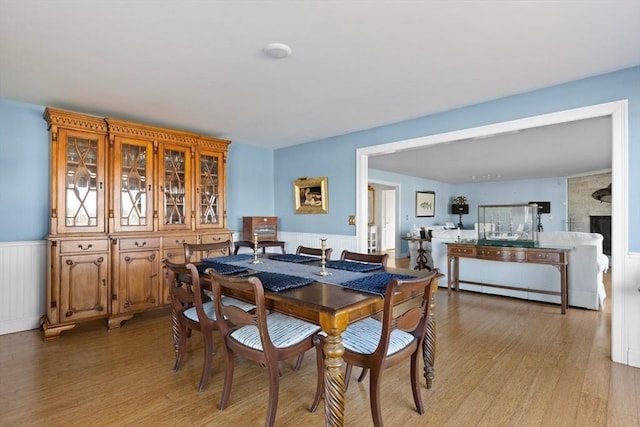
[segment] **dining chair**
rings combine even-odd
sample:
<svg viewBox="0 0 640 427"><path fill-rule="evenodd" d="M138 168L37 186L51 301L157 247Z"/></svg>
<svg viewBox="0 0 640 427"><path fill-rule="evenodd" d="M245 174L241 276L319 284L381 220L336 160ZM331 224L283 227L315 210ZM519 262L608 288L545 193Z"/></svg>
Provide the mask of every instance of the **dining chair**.
<svg viewBox="0 0 640 427"><path fill-rule="evenodd" d="M203 294L199 274L195 265L191 264L176 264L164 259L163 261L166 266L171 295L174 334L177 338L177 350L174 371L179 371L183 363L187 345L187 338L193 329L202 332L204 347L204 360L202 373L198 387L198 391L203 391L207 386L211 370L212 359L215 348L213 342L213 331L217 329L215 317L214 301L204 302L207 297ZM223 304L232 304L242 310L251 310L255 307L238 299L224 297Z"/></svg>
<svg viewBox="0 0 640 427"><path fill-rule="evenodd" d="M279 362L295 357L313 348L313 338L321 328L305 321L276 312L267 315L263 285L259 278L255 277L234 278L220 275L209 269L205 271L211 276L218 327L224 338L225 348L225 374L223 392L220 402L220 409L224 410L227 406L230 395L233 377L235 356L253 361L265 365L268 371L269 387L269 398L265 426L274 426L277 408L279 389ZM249 313L232 306L222 304L222 296L229 292L238 292L251 298L256 307L255 312Z"/></svg>
<svg viewBox="0 0 640 427"><path fill-rule="evenodd" d="M184 248L185 264L201 260L202 258L224 256L231 254L231 241L229 240L219 242L198 244L186 243L183 244ZM193 255L195 259L191 259Z"/></svg>
<svg viewBox="0 0 640 427"><path fill-rule="evenodd" d="M370 409L375 427L383 426L381 410L380 387L383 370L410 358L410 378L414 401L418 413L423 415L424 409L419 388L419 356L426 330L431 307L433 279L439 274L435 269L423 277L402 280L398 279L390 279L385 291L382 321L370 317L349 325L342 335L342 343L344 347L343 359L347 365L345 376L345 392L348 385L353 365L364 368L357 381L362 382L370 369ZM398 311L395 304L397 295L422 291L421 301ZM324 362L323 346L326 340L323 333L317 335L315 339L318 372L322 373ZM311 407L311 412L316 411L324 391L324 376L319 374L315 399Z"/></svg>
<svg viewBox="0 0 640 427"><path fill-rule="evenodd" d="M317 248L307 247L301 245L297 247L296 252L297 255L308 255L320 257L322 256L322 248ZM331 259L332 248L325 248L325 258L327 261Z"/></svg>
<svg viewBox="0 0 640 427"><path fill-rule="evenodd" d="M389 256L387 253L381 254L369 254L347 251L349 250L344 250L341 254L341 260L347 260L363 262L370 263L374 263L381 264L382 268L386 270L386 267Z"/></svg>

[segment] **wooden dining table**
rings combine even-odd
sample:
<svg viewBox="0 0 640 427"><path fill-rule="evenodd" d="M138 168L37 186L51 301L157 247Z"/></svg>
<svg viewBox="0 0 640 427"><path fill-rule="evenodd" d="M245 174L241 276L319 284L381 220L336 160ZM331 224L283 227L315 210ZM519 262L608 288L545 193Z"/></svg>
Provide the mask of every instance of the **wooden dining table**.
<svg viewBox="0 0 640 427"><path fill-rule="evenodd" d="M320 275L316 281L301 287L277 292L265 291L266 307L271 310L296 317L319 325L327 335L324 351L325 357L325 426L344 426L345 397L344 370L342 334L350 324L374 315L383 311L384 298L379 295L324 282ZM434 298L431 298L432 305L425 338L423 342L424 374L427 389L431 387L434 376L434 371L436 340L436 324L434 316ZM417 276L426 275L430 272L387 268L385 272ZM422 296L422 291L411 294L400 294L396 299L400 305ZM251 300L248 295L228 290L230 295L240 299ZM437 292L438 278L433 281L432 292ZM202 275L202 283L206 286L208 275Z"/></svg>

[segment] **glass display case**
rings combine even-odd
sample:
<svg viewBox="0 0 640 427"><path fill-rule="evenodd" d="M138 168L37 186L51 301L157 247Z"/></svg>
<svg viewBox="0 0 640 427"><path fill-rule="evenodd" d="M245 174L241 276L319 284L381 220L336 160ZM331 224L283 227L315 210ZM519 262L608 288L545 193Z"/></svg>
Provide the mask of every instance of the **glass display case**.
<svg viewBox="0 0 640 427"><path fill-rule="evenodd" d="M515 204L513 205L482 205L478 206L478 243L485 245L504 246L535 247L538 243L537 204Z"/></svg>

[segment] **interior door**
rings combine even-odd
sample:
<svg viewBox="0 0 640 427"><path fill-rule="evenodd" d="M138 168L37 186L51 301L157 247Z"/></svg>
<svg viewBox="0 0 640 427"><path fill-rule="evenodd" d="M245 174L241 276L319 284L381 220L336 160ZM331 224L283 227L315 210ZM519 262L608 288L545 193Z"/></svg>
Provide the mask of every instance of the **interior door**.
<svg viewBox="0 0 640 427"><path fill-rule="evenodd" d="M381 190L381 240L380 245L381 251L390 250L395 250L396 225L396 193L395 188L391 190Z"/></svg>

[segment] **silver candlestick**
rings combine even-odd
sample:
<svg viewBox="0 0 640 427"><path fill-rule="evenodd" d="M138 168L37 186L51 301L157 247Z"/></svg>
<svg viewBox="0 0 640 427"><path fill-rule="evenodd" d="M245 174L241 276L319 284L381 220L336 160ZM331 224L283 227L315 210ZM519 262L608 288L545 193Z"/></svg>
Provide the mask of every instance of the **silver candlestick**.
<svg viewBox="0 0 640 427"><path fill-rule="evenodd" d="M321 276L326 276L332 274L326 270L326 238L321 238L321 268L320 272L315 273Z"/></svg>
<svg viewBox="0 0 640 427"><path fill-rule="evenodd" d="M253 264L258 264L263 262L258 259L258 234L254 232L253 237L254 235L253 250L253 258L251 262Z"/></svg>

